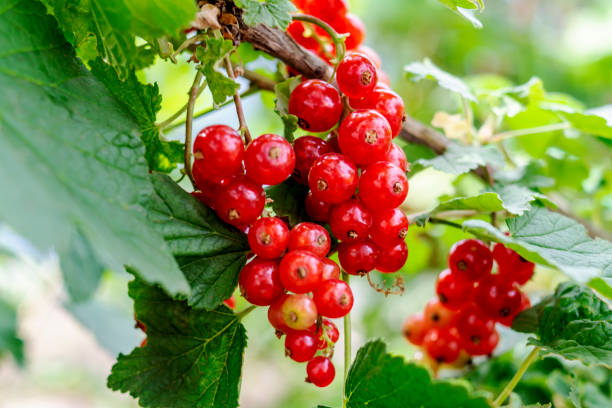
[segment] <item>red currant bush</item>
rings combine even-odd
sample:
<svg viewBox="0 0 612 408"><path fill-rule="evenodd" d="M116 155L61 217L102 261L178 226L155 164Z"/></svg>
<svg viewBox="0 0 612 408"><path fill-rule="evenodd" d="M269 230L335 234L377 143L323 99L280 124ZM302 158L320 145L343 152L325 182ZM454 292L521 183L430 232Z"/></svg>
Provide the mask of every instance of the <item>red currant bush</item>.
<svg viewBox="0 0 612 408"><path fill-rule="evenodd" d="M403 150L397 144L391 143L389 150L384 154L381 157L377 158L377 161L383 161L388 162L394 165L399 168L404 172L408 172L409 168L408 162L405 154Z"/></svg>
<svg viewBox="0 0 612 408"><path fill-rule="evenodd" d="M297 332L292 332L287 334L285 338L285 354L295 361L298 362L305 362L311 360L316 354L318 347L318 340L312 333L301 331Z"/></svg>
<svg viewBox="0 0 612 408"><path fill-rule="evenodd" d="M315 324L318 314L315 302L309 296L301 294L297 295L290 295L285 298L281 306L281 311L284 322L290 329L297 330L306 330Z"/></svg>
<svg viewBox="0 0 612 408"><path fill-rule="evenodd" d="M502 279L510 282L514 282L520 285L523 285L529 281L533 275L535 267L534 264L526 260L517 253L500 243L495 243L493 250L493 257L498 265L498 273Z"/></svg>
<svg viewBox="0 0 612 408"><path fill-rule="evenodd" d="M242 163L244 156L244 146L240 134L230 127L223 125L214 125L205 128L198 134L194 142L193 150L195 162L193 166L197 168L193 172L194 177L198 186L214 183L218 183L221 179L236 175L242 172Z"/></svg>
<svg viewBox="0 0 612 408"><path fill-rule="evenodd" d="M376 162L367 167L365 171L363 172L359 181L359 197L364 204L375 213L390 209L395 208L402 204L408 193L408 181L404 172L397 167L387 162Z"/></svg>
<svg viewBox="0 0 612 408"><path fill-rule="evenodd" d="M335 369L333 364L328 357L318 356L308 362L307 367L307 376L306 381L311 383L319 387L325 387L332 383L335 376Z"/></svg>
<svg viewBox="0 0 612 408"><path fill-rule="evenodd" d="M360 166L366 166L385 154L389 150L391 142L391 129L388 122L382 115L375 111L371 110L358 110L351 113L343 120L338 132L338 141L342 152L350 158L355 163Z"/></svg>
<svg viewBox="0 0 612 408"><path fill-rule="evenodd" d="M284 287L288 290L299 294L311 292L318 286L321 281L322 270L321 261L317 256L310 252L302 250L292 250L283 257L280 263L280 279Z"/></svg>
<svg viewBox="0 0 612 408"><path fill-rule="evenodd" d="M427 332L423 340L423 346L430 357L439 363L445 363L450 364L457 360L461 351L460 344L460 340L455 330L447 329L433 328Z"/></svg>
<svg viewBox="0 0 612 408"><path fill-rule="evenodd" d="M308 183L314 198L332 204L336 204L346 200L354 194L358 184L359 180L357 169L352 161L343 155L335 153L329 153L320 157L313 165L310 171L308 179Z"/></svg>
<svg viewBox="0 0 612 408"><path fill-rule="evenodd" d="M340 275L340 269L337 263L327 258L321 258L322 270L322 280L325 281L332 279L339 279Z"/></svg>
<svg viewBox="0 0 612 408"><path fill-rule="evenodd" d="M378 248L369 240L363 241L355 241L343 242L338 245L338 257L343 270L348 273L354 275L363 275L376 268L378 259Z"/></svg>
<svg viewBox="0 0 612 408"><path fill-rule="evenodd" d="M424 310L424 314L426 325L430 328L448 328L453 324L455 313L443 306L443 304L437 299L433 297L426 305Z"/></svg>
<svg viewBox="0 0 612 408"><path fill-rule="evenodd" d="M471 239L458 242L451 248L448 259L450 270L458 274L463 274L473 281L476 281L485 277L491 272L493 265L493 258L489 247L479 240Z"/></svg>
<svg viewBox="0 0 612 408"><path fill-rule="evenodd" d="M507 318L511 319L519 313L521 309L522 297L520 289L511 283L504 282L496 278L492 277L480 282L475 292L475 296L474 301L487 316L498 321L507 322Z"/></svg>
<svg viewBox="0 0 612 408"><path fill-rule="evenodd" d="M239 285L242 295L246 300L255 305L262 306L270 305L284 293L284 289L279 276L279 268L278 261L274 260L265 260L255 258L242 269L239 276Z"/></svg>
<svg viewBox="0 0 612 408"><path fill-rule="evenodd" d="M429 328L426 323L423 313L416 313L409 316L405 321L402 327L402 332L405 338L411 343L417 346L422 346L424 338Z"/></svg>
<svg viewBox="0 0 612 408"><path fill-rule="evenodd" d="M339 204L333 207L331 213L329 222L331 230L334 236L340 240L346 241L355 240L361 240L367 238L369 229L372 225L372 216L369 211L357 199L350 199Z"/></svg>
<svg viewBox="0 0 612 408"><path fill-rule="evenodd" d="M221 190L216 201L216 211L220 218L227 223L236 226L242 226L250 224L260 216L265 206L265 193L260 185L255 183L244 176L236 176L227 182L227 184Z"/></svg>
<svg viewBox="0 0 612 408"><path fill-rule="evenodd" d="M339 64L336 72L338 86L341 92L350 98L359 98L364 97L370 93L374 88L378 80L377 75L377 70L372 61L365 55L354 52L346 56Z"/></svg>
<svg viewBox="0 0 612 408"><path fill-rule="evenodd" d="M260 259L271 259L278 258L286 251L289 241L289 230L286 224L280 218L274 217L264 217L255 221L249 230L248 235L248 241L251 249Z"/></svg>
<svg viewBox="0 0 612 408"><path fill-rule="evenodd" d="M313 299L320 315L331 318L341 318L348 314L352 308L354 300L352 290L348 284L341 280L336 279L332 279L323 282L317 287L313 293Z"/></svg>
<svg viewBox="0 0 612 408"><path fill-rule="evenodd" d="M337 90L333 86L323 81L314 79L304 81L293 90L290 96L289 103L289 113L298 117L298 124L302 129L313 132L323 132L331 129L338 123L341 117L343 109L341 98Z"/></svg>
<svg viewBox="0 0 612 408"><path fill-rule="evenodd" d="M329 252L331 245L331 240L327 230L320 225L308 222L304 222L293 227L290 233L288 246L290 251L297 250L303 250L308 251L320 257L325 257Z"/></svg>
<svg viewBox="0 0 612 408"><path fill-rule="evenodd" d="M326 202L318 199L313 196L312 191L309 191L307 195L304 203L306 212L309 217L314 221L322 222L326 222L329 220L332 204Z"/></svg>
<svg viewBox="0 0 612 408"><path fill-rule="evenodd" d="M408 233L409 222L405 214L400 210L396 208L391 209L379 212L374 215L372 226L369 233L372 240L380 247L385 247L394 246L404 241Z"/></svg>
<svg viewBox="0 0 612 408"><path fill-rule="evenodd" d="M299 182L303 184L308 184L308 175L311 167L318 158L324 154L332 152L332 150L326 141L317 137L311 136L305 136L296 139L293 143L293 147L296 158L295 168L292 175Z"/></svg>
<svg viewBox="0 0 612 408"><path fill-rule="evenodd" d="M467 278L464 274L454 273L449 269L445 269L438 277L436 287L436 293L441 303L447 308L453 310L457 310L461 308L465 305L471 302L474 290L474 282Z"/></svg>
<svg viewBox="0 0 612 408"><path fill-rule="evenodd" d="M403 267L407 260L408 256L408 249L405 242L401 241L393 246L387 247L378 247L378 258L376 266L377 270L384 273L393 273L398 271Z"/></svg>
<svg viewBox="0 0 612 408"><path fill-rule="evenodd" d="M245 161L246 176L257 183L264 185L274 185L280 183L290 176L294 169L296 160L292 146L283 138L277 135L271 134L265 134L252 141L246 149Z"/></svg>

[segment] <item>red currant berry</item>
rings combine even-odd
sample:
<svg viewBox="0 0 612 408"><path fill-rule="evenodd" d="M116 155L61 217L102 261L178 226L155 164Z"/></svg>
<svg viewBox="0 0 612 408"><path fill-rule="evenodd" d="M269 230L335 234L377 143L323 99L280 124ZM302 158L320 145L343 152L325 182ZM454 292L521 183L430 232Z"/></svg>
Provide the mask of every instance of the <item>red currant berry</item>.
<svg viewBox="0 0 612 408"><path fill-rule="evenodd" d="M367 165L383 155L389 150L391 142L391 129L386 119L380 114L373 110L357 110L352 112L343 120L338 133L338 141L342 152L346 155L358 165L363 166Z"/></svg>
<svg viewBox="0 0 612 408"><path fill-rule="evenodd" d="M322 280L324 281L332 279L339 279L340 275L340 268L336 262L328 258L321 258L322 270Z"/></svg>
<svg viewBox="0 0 612 408"><path fill-rule="evenodd" d="M255 183L244 176L238 176L231 179L221 190L216 201L216 211L220 218L224 221L235 226L247 225L256 220L261 214L264 208L266 197L261 185Z"/></svg>
<svg viewBox="0 0 612 408"><path fill-rule="evenodd" d="M359 181L359 197L366 207L374 212L378 212L398 207L402 204L408 193L408 181L404 172L397 167L387 162L376 162L367 167L363 172Z"/></svg>
<svg viewBox="0 0 612 408"><path fill-rule="evenodd" d="M224 300L223 303L225 305L231 309L234 310L236 307L236 301L234 295L232 295L232 296Z"/></svg>
<svg viewBox="0 0 612 408"><path fill-rule="evenodd" d="M356 199L350 199L333 207L331 212L329 221L331 230L335 237L342 241L359 240L367 238L369 229L372 224L372 216L368 210Z"/></svg>
<svg viewBox="0 0 612 408"><path fill-rule="evenodd" d="M323 319L323 323L322 327L326 335L330 342L335 343L338 341L339 337L340 336L339 331L335 324L330 320L328 319Z"/></svg>
<svg viewBox="0 0 612 408"><path fill-rule="evenodd" d="M450 364L457 360L461 350L458 336L453 330L433 328L424 336L423 345L424 349L431 358L439 363L445 363Z"/></svg>
<svg viewBox="0 0 612 408"><path fill-rule="evenodd" d="M326 387L332 382L335 376L335 369L333 364L328 357L318 356L308 362L307 367L307 376L306 381L313 384L318 387Z"/></svg>
<svg viewBox="0 0 612 408"><path fill-rule="evenodd" d="M219 190L219 185L204 185L203 186L201 182L198 186L201 191L195 191L190 194L209 208L214 209L216 205L215 205L217 194ZM197 166L197 162L193 167L194 177Z"/></svg>
<svg viewBox="0 0 612 408"><path fill-rule="evenodd" d="M303 184L308 184L308 174L313 164L318 158L324 154L332 152L331 148L327 142L320 138L312 136L305 136L296 139L293 144L296 160L295 168L292 175L297 181Z"/></svg>
<svg viewBox="0 0 612 408"><path fill-rule="evenodd" d="M342 18L348 13L348 4L347 0L328 0L324 1L316 0L310 0L307 4L306 12L327 22Z"/></svg>
<svg viewBox="0 0 612 408"><path fill-rule="evenodd" d="M404 103L401 97L396 93L388 89L380 88L372 91L365 99L365 104L368 109L374 109L386 118L391 128L393 137L397 136L400 133L405 117Z"/></svg>
<svg viewBox="0 0 612 408"><path fill-rule="evenodd" d="M251 142L247 147L244 160L245 162L246 175L252 180L263 185L275 185L280 183L290 176L294 169L296 158L292 146L283 138L277 135L271 134L264 134Z"/></svg>
<svg viewBox="0 0 612 408"><path fill-rule="evenodd" d="M292 228L289 237L289 242L288 246L290 251L297 250L304 250L312 253L319 257L325 257L329 251L331 246L331 240L327 230L320 225L308 222L304 222L298 224Z"/></svg>
<svg viewBox="0 0 612 408"><path fill-rule="evenodd" d="M385 161L390 163L401 169L403 172L407 172L409 168L408 162L405 154L401 147L391 142L391 147L383 156L379 157L377 161Z"/></svg>
<svg viewBox="0 0 612 408"><path fill-rule="evenodd" d="M287 297L292 296L288 294L284 294L272 303L268 309L268 320L271 326L275 328L278 332L283 333L287 333L292 330L285 322L282 311L282 306Z"/></svg>
<svg viewBox="0 0 612 408"><path fill-rule="evenodd" d="M481 281L475 291L475 295L474 300L476 304L482 311L485 314L491 318L501 322L502 320L507 323L509 318L511 324L512 318L520 312L522 299L521 292L517 287L510 283L503 282L492 275L491 278Z"/></svg>
<svg viewBox="0 0 612 408"><path fill-rule="evenodd" d="M424 309L424 315L427 327L432 328L448 328L453 324L456 313L445 307L443 305L436 297L428 301Z"/></svg>
<svg viewBox="0 0 612 408"><path fill-rule="evenodd" d="M436 292L441 303L447 308L453 310L458 310L471 301L474 290L474 282L472 281L462 274L453 273L450 269L443 270L438 277L436 285Z"/></svg>
<svg viewBox="0 0 612 408"><path fill-rule="evenodd" d="M341 92L351 98L359 98L364 97L370 93L374 88L378 80L377 75L376 68L371 60L365 55L354 52L349 54L342 60L338 66L336 75L338 86Z"/></svg>
<svg viewBox="0 0 612 408"><path fill-rule="evenodd" d="M302 129L313 132L323 132L329 130L337 124L341 117L343 110L341 98L337 90L331 85L321 80L313 79L304 81L293 90L289 99L289 113L298 117L298 124Z"/></svg>
<svg viewBox="0 0 612 408"><path fill-rule="evenodd" d="M338 143L338 139L336 130L330 134L330 135L327 140L326 140L329 146L330 146L331 152L340 153L341 153L340 147Z"/></svg>
<svg viewBox="0 0 612 408"><path fill-rule="evenodd" d="M354 194L359 180L357 169L353 163L346 156L335 153L329 153L322 156L313 164L308 177L309 186L313 194L313 197L325 202L336 204L346 200Z"/></svg>
<svg viewBox="0 0 612 408"><path fill-rule="evenodd" d="M320 50L320 45L313 36L305 36L305 27L303 23L299 21L294 21L288 26L287 30L288 34L299 44L303 47L316 53Z"/></svg>
<svg viewBox="0 0 612 408"><path fill-rule="evenodd" d="M286 224L279 217L264 217L255 221L249 230L248 235L248 241L251 249L259 258L266 259L271 259L278 258L283 254L287 247L289 242L289 230Z"/></svg>
<svg viewBox="0 0 612 408"><path fill-rule="evenodd" d="M499 336L495 330L495 322L491 319L483 315L481 311L476 306L470 306L458 312L455 321L455 326L460 336L462 348L470 355L487 355L492 353L496 346L499 340Z"/></svg>
<svg viewBox="0 0 612 408"><path fill-rule="evenodd" d="M342 280L334 279L322 282L313 292L313 299L317 305L317 309L320 315L331 318L340 318L349 313L352 308L354 299L350 286Z"/></svg>
<svg viewBox="0 0 612 408"><path fill-rule="evenodd" d="M239 284L242 295L246 300L255 305L262 306L270 305L284 293L284 289L279 276L279 270L278 261L274 260L265 260L256 258L244 266L239 275Z"/></svg>
<svg viewBox="0 0 612 408"><path fill-rule="evenodd" d="M408 248L405 242L402 241L391 247L383 247L378 249L378 261L376 265L377 270L384 273L393 273L399 271L406 263L408 255Z"/></svg>
<svg viewBox="0 0 612 408"><path fill-rule="evenodd" d="M408 233L409 223L407 217L401 210L395 208L380 212L374 215L372 226L370 230L370 237L380 248L394 246L404 241Z"/></svg>
<svg viewBox="0 0 612 408"><path fill-rule="evenodd" d="M310 292L315 289L322 279L322 270L320 258L310 252L302 250L291 250L281 260L279 269L281 282L286 289L292 292L301 294Z"/></svg>
<svg viewBox="0 0 612 408"><path fill-rule="evenodd" d="M376 51L369 47L365 45L361 45L356 48L356 52L357 52L366 56L367 56L377 69L379 69L382 67L382 63L380 57L376 52Z"/></svg>
<svg viewBox="0 0 612 408"><path fill-rule="evenodd" d="M520 291L521 297L521 304L518 311L512 315L506 316L508 317L498 319L498 322L508 327L511 327L513 323L514 319L518 314L526 309L527 309L532 306L531 305L529 298L526 296L524 292Z"/></svg>
<svg viewBox="0 0 612 408"><path fill-rule="evenodd" d="M383 71L379 69L377 73L378 78L378 82L377 87L382 88L390 89L390 79L388 75Z"/></svg>
<svg viewBox="0 0 612 408"><path fill-rule="evenodd" d="M242 163L244 155L244 146L240 134L230 127L223 125L215 125L204 128L199 133L194 142L193 150L195 159L194 166L197 162L197 169L193 174L197 185L216 183L222 179L228 177L238 174L242 172Z"/></svg>
<svg viewBox="0 0 612 408"><path fill-rule="evenodd" d="M322 201L318 199L313 197L312 191L309 191L306 197L305 202L305 206L306 212L310 218L314 221L323 222L328 222L331 210L332 204Z"/></svg>
<svg viewBox="0 0 612 408"><path fill-rule="evenodd" d="M498 265L498 273L501 279L510 282L515 282L523 286L533 275L535 266L533 263L526 260L516 252L506 247L500 243L495 243L492 253L494 258Z"/></svg>
<svg viewBox="0 0 612 408"><path fill-rule="evenodd" d="M348 13L344 19L337 20L331 23L333 27L338 33L343 34L348 33L349 37L346 38L345 43L347 50L351 50L355 49L362 44L366 34L365 26L358 16Z"/></svg>
<svg viewBox="0 0 612 408"><path fill-rule="evenodd" d="M425 319L423 313L416 313L409 316L404 323L402 327L402 332L405 338L411 343L417 346L422 345L424 337L428 330Z"/></svg>
<svg viewBox="0 0 612 408"><path fill-rule="evenodd" d="M492 253L487 245L480 241L475 239L469 239L455 243L450 251L448 260L450 269L454 272L459 274L463 274L473 281L477 281L489 275L492 269L493 263Z"/></svg>
<svg viewBox="0 0 612 408"><path fill-rule="evenodd" d="M296 330L305 330L310 328L316 321L318 314L315 302L309 296L301 294L296 295L290 295L286 297L281 307L282 315L286 325L291 329Z"/></svg>
<svg viewBox="0 0 612 408"><path fill-rule="evenodd" d="M293 332L287 333L285 340L285 355L297 362L305 362L310 360L315 356L318 346L318 340L314 335L308 332L300 331L302 332Z"/></svg>
<svg viewBox="0 0 612 408"><path fill-rule="evenodd" d="M340 263L345 272L354 275L364 275L372 270L377 266L378 256L378 248L369 240L363 241L355 241L343 242L338 245L338 255Z"/></svg>

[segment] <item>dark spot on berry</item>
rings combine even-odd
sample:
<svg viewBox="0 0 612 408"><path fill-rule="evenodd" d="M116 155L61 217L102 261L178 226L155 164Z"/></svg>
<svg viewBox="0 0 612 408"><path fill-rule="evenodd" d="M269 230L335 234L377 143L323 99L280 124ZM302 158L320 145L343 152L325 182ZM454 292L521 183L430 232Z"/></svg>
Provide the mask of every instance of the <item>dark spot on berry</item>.
<svg viewBox="0 0 612 408"><path fill-rule="evenodd" d="M376 130L372 129L370 129L366 131L365 138L366 143L373 145L377 142L378 138L378 136Z"/></svg>
<svg viewBox="0 0 612 408"><path fill-rule="evenodd" d="M347 294L343 294L339 297L338 302L338 304L342 306L345 306L349 304L350 300L349 296Z"/></svg>
<svg viewBox="0 0 612 408"><path fill-rule="evenodd" d="M435 313L434 312L431 316L431 320L435 322L437 322L441 319L440 318L439 314Z"/></svg>
<svg viewBox="0 0 612 408"><path fill-rule="evenodd" d="M481 339L479 336L472 336L471 335L470 340L473 344L478 345L480 343Z"/></svg>
<svg viewBox="0 0 612 408"><path fill-rule="evenodd" d="M347 237L350 239L357 239L359 235L355 231L351 230L347 232Z"/></svg>
<svg viewBox="0 0 612 408"><path fill-rule="evenodd" d="M448 302L448 298L443 294L442 293L438 294L438 297L441 303L446 303Z"/></svg>
<svg viewBox="0 0 612 408"><path fill-rule="evenodd" d="M268 152L268 157L273 160L277 160L279 159L281 154L281 150L280 148L275 146L276 147L272 147Z"/></svg>
<svg viewBox="0 0 612 408"><path fill-rule="evenodd" d="M401 183L399 182L395 182L393 186L393 192L397 194L402 192L403 191L403 187Z"/></svg>
<svg viewBox="0 0 612 408"><path fill-rule="evenodd" d="M506 307L499 310L499 315L502 317L506 317L510 315L510 309Z"/></svg>
<svg viewBox="0 0 612 408"><path fill-rule="evenodd" d="M235 220L240 218L240 213L235 209L229 209L228 212L228 218L231 220Z"/></svg>
<svg viewBox="0 0 612 408"><path fill-rule="evenodd" d="M408 229L406 228L402 228L404 229L401 229L398 235L399 238L401 239L405 239L408 233Z"/></svg>
<svg viewBox="0 0 612 408"><path fill-rule="evenodd" d="M459 270L464 271L468 269L468 265L466 261L465 260L461 260L457 262L456 265Z"/></svg>
<svg viewBox="0 0 612 408"><path fill-rule="evenodd" d="M360 79L361 84L365 86L369 85L372 81L373 75L371 71L370 70L366 70L361 74Z"/></svg>
<svg viewBox="0 0 612 408"><path fill-rule="evenodd" d="M264 233L260 236L260 240L263 245L268 245L270 244L272 239L270 235L271 234Z"/></svg>
<svg viewBox="0 0 612 408"><path fill-rule="evenodd" d="M317 190L319 191L323 191L327 190L328 186L328 184L325 180L321 179L320 178L317 182Z"/></svg>
<svg viewBox="0 0 612 408"><path fill-rule="evenodd" d="M296 273L297 271L297 276L301 279L302 279L306 278L307 274L307 272L306 268L302 267L298 267Z"/></svg>
<svg viewBox="0 0 612 408"><path fill-rule="evenodd" d="M310 127L309 123L305 120L301 118L298 119L298 124L302 129L306 129L306 130L310 129Z"/></svg>

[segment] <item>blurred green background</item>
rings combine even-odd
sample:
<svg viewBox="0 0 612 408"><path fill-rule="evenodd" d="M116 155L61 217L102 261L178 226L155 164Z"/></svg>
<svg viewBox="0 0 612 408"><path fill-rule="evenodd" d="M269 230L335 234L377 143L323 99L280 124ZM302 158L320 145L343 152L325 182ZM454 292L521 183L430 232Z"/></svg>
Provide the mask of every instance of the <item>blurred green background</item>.
<svg viewBox="0 0 612 408"><path fill-rule="evenodd" d="M488 0L484 13L477 15L485 27L477 31L469 22L445 8L436 0L415 1L397 0L374 1L350 0L351 11L363 18L368 30L366 43L379 53L394 89L404 97L408 113L428 123L436 111L458 112L458 100L429 83L413 84L403 79L402 68L407 63L428 57L441 68L459 76L493 74L505 77L512 83L524 83L534 75L542 78L547 90L571 94L591 108L612 102L612 2L608 0ZM26 365L20 369L9 357L0 361L0 407L119 407L138 406L131 398L105 390L105 378L117 352L126 352L139 343L143 335L132 328L131 305L126 293L127 275L107 273L102 287L91 305L82 305L74 314L94 328L95 338L63 306L65 299L56 260L52 255L38 254L6 234L0 234L0 242L18 252L16 256L0 254L0 295L19 305L20 333L26 346ZM415 351L401 336L400 327L406 315L421 309L432 295L435 274L439 272L450 244L463 237L458 231L439 227L424 230L414 226L409 236L410 257L405 269L406 289L404 296L385 298L371 290L364 282L354 279L356 303L353 315L353 353L369 338L380 337L388 342L392 352L413 358ZM245 408L313 407L319 404L337 407L340 402L342 369L342 334L336 354L337 380L325 390L304 384L305 367L283 357L283 343L275 337L266 319L265 308L248 315L245 321L249 337L243 372L241 406ZM142 74L144 80L158 82L164 97L161 120L184 105L193 74L191 65L159 62ZM428 170L411 179L411 193L404 207L409 212L420 212L432 207L440 196L466 187L470 180L456 180L448 175ZM280 132L281 124L271 108L272 96L253 95L246 100L247 119L253 133ZM534 299L556 283L560 277L550 271L539 269L535 279L526 289ZM232 106L195 122L196 130L214 122L237 125ZM511 349L521 336L504 331L499 353ZM582 211L591 217L587 190L582 194ZM580 184L590 177L589 171L577 165ZM196 110L210 106L210 98L206 95L199 100ZM600 202L611 207L610 190L606 191ZM114 327L106 327L103 320L113 316ZM271 62L258 60L254 66L270 66ZM180 139L181 129L167 136ZM238 297L238 310L245 306L244 301ZM519 356L525 351L520 348L512 352Z"/></svg>

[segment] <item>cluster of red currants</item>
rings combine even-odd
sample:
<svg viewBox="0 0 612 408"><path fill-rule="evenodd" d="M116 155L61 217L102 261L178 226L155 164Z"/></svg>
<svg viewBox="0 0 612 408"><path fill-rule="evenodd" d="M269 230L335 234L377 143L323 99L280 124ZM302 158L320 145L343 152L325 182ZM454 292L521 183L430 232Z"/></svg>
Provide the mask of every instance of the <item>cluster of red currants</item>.
<svg viewBox="0 0 612 408"><path fill-rule="evenodd" d="M423 348L428 356L437 362L451 364L458 359L462 349L470 356L491 355L498 343L500 337L495 328L495 322L509 327L518 313L530 306L529 298L518 288L532 277L535 265L500 243L496 243L492 251L485 243L474 239L457 242L451 249L448 260L450 267L439 274L436 286L437 297L428 302L423 313L418 313L408 317L403 327L404 336L412 343ZM494 260L497 264L497 273L492 273Z"/></svg>

